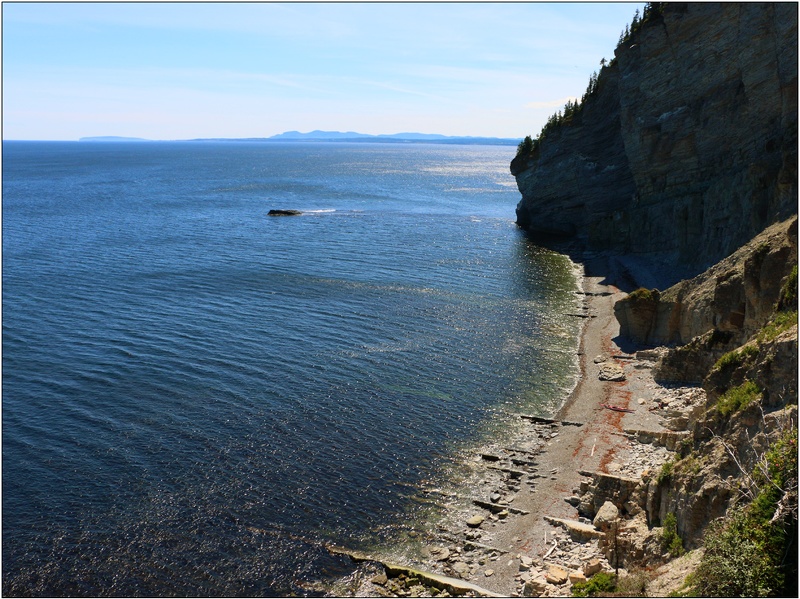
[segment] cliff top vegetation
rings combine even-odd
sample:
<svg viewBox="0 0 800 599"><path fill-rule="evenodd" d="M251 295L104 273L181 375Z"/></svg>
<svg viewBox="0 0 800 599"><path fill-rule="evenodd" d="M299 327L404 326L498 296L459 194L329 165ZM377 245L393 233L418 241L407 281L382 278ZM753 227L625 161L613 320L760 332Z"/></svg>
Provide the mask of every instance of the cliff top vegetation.
<svg viewBox="0 0 800 599"><path fill-rule="evenodd" d="M595 95L599 88L605 69L613 66L616 62L616 57L608 61L604 58L600 58L600 72L595 71L590 76L588 85L586 90L580 99L568 100L563 109L550 116L537 137L526 136L518 146L516 157L522 157L536 154L543 139L560 127L572 125L577 119L587 101ZM647 2L641 16L637 8L630 24L626 24L625 28L621 33L615 51L621 47L635 42L645 25L659 21L667 4L662 2Z"/></svg>

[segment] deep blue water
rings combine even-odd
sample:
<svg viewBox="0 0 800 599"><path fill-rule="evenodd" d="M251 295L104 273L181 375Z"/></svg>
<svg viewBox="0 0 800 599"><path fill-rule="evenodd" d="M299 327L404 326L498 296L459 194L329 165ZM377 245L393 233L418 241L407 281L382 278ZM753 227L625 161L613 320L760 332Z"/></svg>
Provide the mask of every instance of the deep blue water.
<svg viewBox="0 0 800 599"><path fill-rule="evenodd" d="M277 595L309 593L307 583L342 574L349 565L324 551L327 541L356 548L392 542L397 521L413 522L417 511L413 496L418 486L456 476L448 466L456 452L508 430L509 413L552 413L573 381L577 322L562 315L575 305L575 271L566 258L537 247L512 222L518 193L508 169L514 147L355 144L3 142L2 282L3 584L5 595ZM266 217L272 207L304 210L299 217Z"/></svg>

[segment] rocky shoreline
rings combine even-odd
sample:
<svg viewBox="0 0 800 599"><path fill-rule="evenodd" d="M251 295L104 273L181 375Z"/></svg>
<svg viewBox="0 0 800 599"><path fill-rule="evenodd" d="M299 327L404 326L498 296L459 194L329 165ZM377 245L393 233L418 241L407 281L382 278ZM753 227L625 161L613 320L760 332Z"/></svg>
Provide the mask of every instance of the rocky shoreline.
<svg viewBox="0 0 800 599"><path fill-rule="evenodd" d="M649 550L660 555L660 548L652 547L654 534L633 497L624 506L627 520L621 529L617 506L605 499L611 492L619 500L621 487L633 491L643 478L652 477L677 455L690 414L705 405L705 393L698 387L665 387L654 382L651 371L659 354L653 351L623 351L613 307L626 294L603 277L591 273L608 271L608 257L593 254L584 258L583 289L579 294L585 320L579 351L581 377L568 399L552 420L523 415L525 430L512 448L498 443L482 448L473 460L479 486L471 491L476 498L465 513L463 506L439 524L436 537L423 540L418 555L410 558L407 566L389 563L378 557L339 550L363 565L344 587L338 584L335 593L356 596L569 596L571 586L602 570L614 574L622 564L616 564L621 538L627 551Z"/></svg>

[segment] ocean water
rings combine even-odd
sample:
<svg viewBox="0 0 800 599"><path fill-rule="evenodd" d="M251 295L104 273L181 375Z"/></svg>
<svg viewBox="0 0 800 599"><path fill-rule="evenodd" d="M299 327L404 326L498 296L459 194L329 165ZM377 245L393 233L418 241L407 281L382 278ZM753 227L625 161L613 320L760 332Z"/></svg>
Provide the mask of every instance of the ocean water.
<svg viewBox="0 0 800 599"><path fill-rule="evenodd" d="M224 596L318 594L316 583L345 575L350 564L325 550L327 542L353 548L398 547L407 531L438 517L414 499L422 486L459 483L458 456L488 439L513 433L515 414L552 414L574 383L578 320L566 316L576 305L575 267L564 257L539 247L513 224L518 192L508 169L514 147L232 142L4 142L2 225L2 500L3 590L5 595ZM301 217L267 217L271 208L302 209Z"/></svg>

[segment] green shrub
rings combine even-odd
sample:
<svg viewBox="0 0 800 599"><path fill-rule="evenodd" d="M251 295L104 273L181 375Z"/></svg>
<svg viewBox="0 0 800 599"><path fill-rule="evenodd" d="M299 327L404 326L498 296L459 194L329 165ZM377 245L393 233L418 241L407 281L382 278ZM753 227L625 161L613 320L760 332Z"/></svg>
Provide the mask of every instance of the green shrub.
<svg viewBox="0 0 800 599"><path fill-rule="evenodd" d="M788 276L786 281L782 287L779 297L778 304L778 310L789 310L794 307L796 312L798 298L797 300L798 282L797 276L798 274L798 268L796 264Z"/></svg>
<svg viewBox="0 0 800 599"><path fill-rule="evenodd" d="M755 468L753 478L757 485L757 493L749 506L730 509L724 520L718 520L709 527L704 539L705 551L692 580L692 591L699 596L797 596L797 429L792 426L767 451L761 464L766 463L766 468ZM787 508L780 512L779 506Z"/></svg>
<svg viewBox="0 0 800 599"><path fill-rule="evenodd" d="M776 313L772 320L763 327L759 332L757 336L758 343L765 343L773 340L782 333L797 324L798 314L797 310Z"/></svg>
<svg viewBox="0 0 800 599"><path fill-rule="evenodd" d="M615 591L616 587L616 577L612 574L602 572L598 572L585 582L579 582L574 584L571 591L573 597L591 597L598 596L599 593L611 593Z"/></svg>
<svg viewBox="0 0 800 599"><path fill-rule="evenodd" d="M677 520L674 513L668 513L664 520L662 531L662 548L666 551L673 557L678 557L684 554L683 542L677 532Z"/></svg>
<svg viewBox="0 0 800 599"><path fill-rule="evenodd" d="M723 416L727 416L745 408L758 399L761 392L757 384L751 381L745 381L743 384L732 388L725 392L718 400L717 407L719 411Z"/></svg>
<svg viewBox="0 0 800 599"><path fill-rule="evenodd" d="M786 484L794 479L796 483L798 471L798 432L797 428L790 428L771 446L766 455L768 470L767 476L779 487L784 488Z"/></svg>
<svg viewBox="0 0 800 599"><path fill-rule="evenodd" d="M659 473L656 479L657 484L660 485L670 480L672 476L674 467L674 461L668 461L663 464Z"/></svg>
<svg viewBox="0 0 800 599"><path fill-rule="evenodd" d="M721 520L712 523L705 536L705 551L694 577L694 591L700 596L743 597L758 597L770 595L783 584L782 578L771 559L751 533L749 520L744 510L734 509L729 512L725 521Z"/></svg>
<svg viewBox="0 0 800 599"><path fill-rule="evenodd" d="M675 464L675 470L679 472L695 476L702 470L703 464L703 458L695 453L690 453ZM682 439L682 446L685 441L688 439Z"/></svg>
<svg viewBox="0 0 800 599"><path fill-rule="evenodd" d="M630 302L637 303L642 303L646 302L650 303L658 301L660 296L659 291L656 289L651 290L646 288L638 288L630 293L627 298Z"/></svg>
<svg viewBox="0 0 800 599"><path fill-rule="evenodd" d="M530 135L528 135L518 144L517 151L517 156L526 155L531 153L533 149L534 145L534 141Z"/></svg>
<svg viewBox="0 0 800 599"><path fill-rule="evenodd" d="M713 368L716 370L720 370L726 368L737 368L742 365L750 359L758 354L759 350L757 346L753 345L747 345L740 348L724 354L715 364Z"/></svg>
<svg viewBox="0 0 800 599"><path fill-rule="evenodd" d="M688 457L688 454L693 451L694 444L693 440L690 435L682 439L680 443L679 450L680 455L683 456Z"/></svg>

